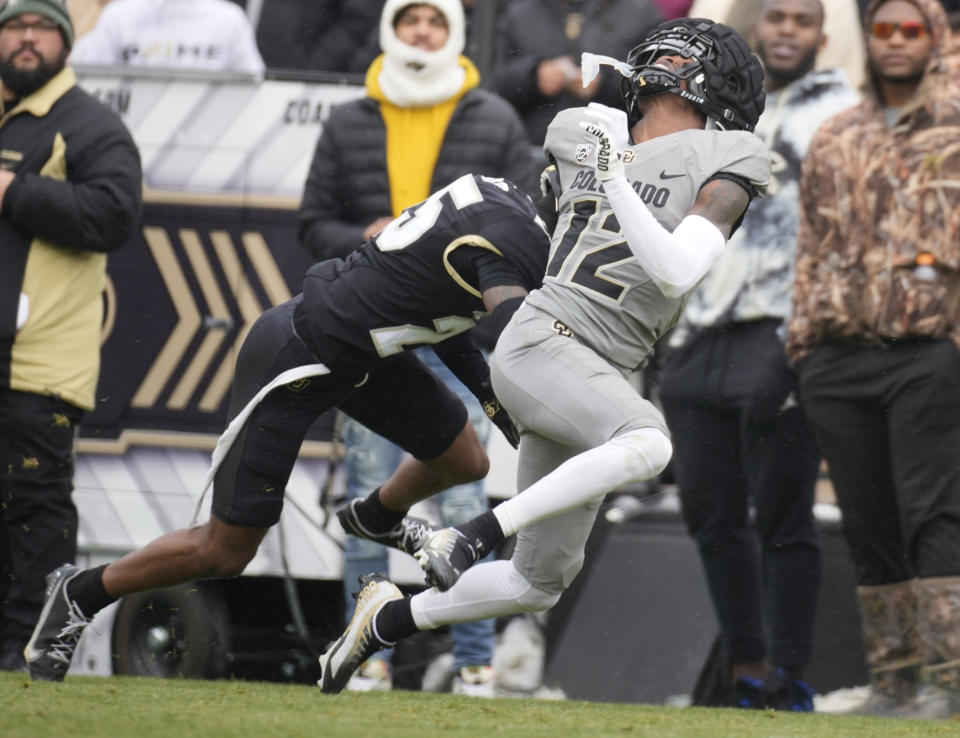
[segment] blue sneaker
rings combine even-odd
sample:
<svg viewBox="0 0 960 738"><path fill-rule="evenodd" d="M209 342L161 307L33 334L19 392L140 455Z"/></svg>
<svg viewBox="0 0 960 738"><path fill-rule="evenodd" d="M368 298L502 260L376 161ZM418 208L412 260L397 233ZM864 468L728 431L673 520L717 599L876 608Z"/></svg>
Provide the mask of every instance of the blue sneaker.
<svg viewBox="0 0 960 738"><path fill-rule="evenodd" d="M740 677L731 685L727 702L727 706L743 709L753 709L762 710L767 708L768 694L763 680L747 677Z"/></svg>
<svg viewBox="0 0 960 738"><path fill-rule="evenodd" d="M768 692L768 707L776 710L798 712L813 712L815 692L807 683L786 673L783 668L777 668L764 684Z"/></svg>

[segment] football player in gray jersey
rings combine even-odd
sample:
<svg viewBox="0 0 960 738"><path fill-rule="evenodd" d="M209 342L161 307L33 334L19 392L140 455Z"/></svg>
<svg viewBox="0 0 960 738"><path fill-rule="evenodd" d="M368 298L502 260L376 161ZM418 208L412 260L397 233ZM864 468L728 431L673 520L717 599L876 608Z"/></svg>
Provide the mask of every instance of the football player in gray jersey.
<svg viewBox="0 0 960 738"><path fill-rule="evenodd" d="M647 359L657 339L677 322L687 296L719 256L752 197L762 192L769 178L770 154L752 131L763 108L762 68L742 38L729 27L703 19L680 19L659 25L623 62L591 55L584 65L611 64L623 74L624 111L598 106L563 111L552 122L543 148L553 163L547 177L557 205L558 217L543 287L531 293L503 332L491 362L492 382L522 433L517 496L456 529L448 527L431 535L417 554L433 588L407 599L385 576L374 575L363 580L354 615L345 632L321 658L323 692L340 692L353 670L372 653L418 631L452 623L550 608L582 567L585 543L604 495L615 488L658 475L669 462L673 447L662 415L628 382L627 375ZM470 566L515 532L519 535L513 559Z"/></svg>

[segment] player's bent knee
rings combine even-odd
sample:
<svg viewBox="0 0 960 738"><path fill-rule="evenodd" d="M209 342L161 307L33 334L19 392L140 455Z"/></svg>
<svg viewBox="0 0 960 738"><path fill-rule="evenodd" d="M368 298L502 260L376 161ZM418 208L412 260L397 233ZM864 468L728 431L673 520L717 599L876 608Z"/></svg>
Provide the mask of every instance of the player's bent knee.
<svg viewBox="0 0 960 738"><path fill-rule="evenodd" d="M464 453L457 459L455 464L447 465L447 472L454 484L464 484L473 482L483 479L489 471L490 462L485 450L481 445L477 445L468 453Z"/></svg>
<svg viewBox="0 0 960 738"><path fill-rule="evenodd" d="M509 568L502 569L504 575L501 584L514 602L518 612L535 612L547 610L558 602L561 592L552 593L536 587L512 564Z"/></svg>
<svg viewBox="0 0 960 738"><path fill-rule="evenodd" d="M200 578L229 578L239 576L256 554L260 540L252 537L249 542L232 540L228 541L212 533L208 525L205 531L206 535L201 535L196 545L195 556L198 564L196 568L200 571Z"/></svg>
<svg viewBox="0 0 960 738"><path fill-rule="evenodd" d="M548 610L556 604L560 598L560 593L550 593L530 585L526 590L519 595L516 599L518 606L525 612L536 612Z"/></svg>
<svg viewBox="0 0 960 738"><path fill-rule="evenodd" d="M237 577L241 575L254 556L241 552L232 551L226 553L219 559L218 564L216 578L228 578Z"/></svg>
<svg viewBox="0 0 960 738"><path fill-rule="evenodd" d="M626 449L626 461L632 477L639 481L651 478L661 473L667 466L672 456L673 448L670 440L661 430L654 428L644 428L629 431L617 437Z"/></svg>

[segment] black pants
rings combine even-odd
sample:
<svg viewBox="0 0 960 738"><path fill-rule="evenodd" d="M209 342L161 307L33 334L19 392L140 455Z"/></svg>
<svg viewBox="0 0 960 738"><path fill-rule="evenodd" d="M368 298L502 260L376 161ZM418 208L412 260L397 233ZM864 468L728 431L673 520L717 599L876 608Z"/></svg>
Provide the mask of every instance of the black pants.
<svg viewBox="0 0 960 738"><path fill-rule="evenodd" d="M795 374L789 369L777 334L777 320L739 324L730 328L700 332L669 356L661 380L661 398L675 445L674 463L685 522L698 547L713 602L732 664L769 658L773 665L801 669L809 662L820 573L820 554L812 508L820 453L798 403Z"/></svg>
<svg viewBox="0 0 960 738"><path fill-rule="evenodd" d="M84 411L54 397L0 389L0 563L0 657L23 650L41 611L45 575L55 568L76 558L77 512L72 500L75 435Z"/></svg>
<svg viewBox="0 0 960 738"><path fill-rule="evenodd" d="M917 577L960 576L960 353L950 341L909 342L904 340L879 349L837 345L822 346L800 363L800 378L804 407L825 454L843 518L843 530L862 585L879 585Z"/></svg>
<svg viewBox="0 0 960 738"><path fill-rule="evenodd" d="M320 415L335 406L362 424L422 460L434 459L448 449L467 423L467 411L462 402L411 352L406 351L372 362L364 369L343 369L276 387L263 398L243 425L214 477L212 515L229 524L263 527L273 526L280 519L286 485L307 431ZM301 300L299 296L267 311L254 323L240 350L233 381L229 415L233 419L259 391L288 369L319 363L294 328L294 311ZM323 357L329 369L338 357Z"/></svg>

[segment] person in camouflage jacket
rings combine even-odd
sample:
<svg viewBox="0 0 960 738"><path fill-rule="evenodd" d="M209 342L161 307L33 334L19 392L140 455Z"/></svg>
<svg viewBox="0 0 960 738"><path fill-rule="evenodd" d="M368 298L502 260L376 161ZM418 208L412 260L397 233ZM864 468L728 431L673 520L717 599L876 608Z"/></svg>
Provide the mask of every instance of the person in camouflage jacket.
<svg viewBox="0 0 960 738"><path fill-rule="evenodd" d="M793 308L786 349L798 369L803 407L823 449L844 520L843 528L858 575L862 622L873 689L863 712L943 717L960 710L960 87L943 60L951 35L944 10L936 0L872 0L866 14L869 88L864 102L827 120L814 136L803 169ZM936 685L916 698L918 681Z"/></svg>

